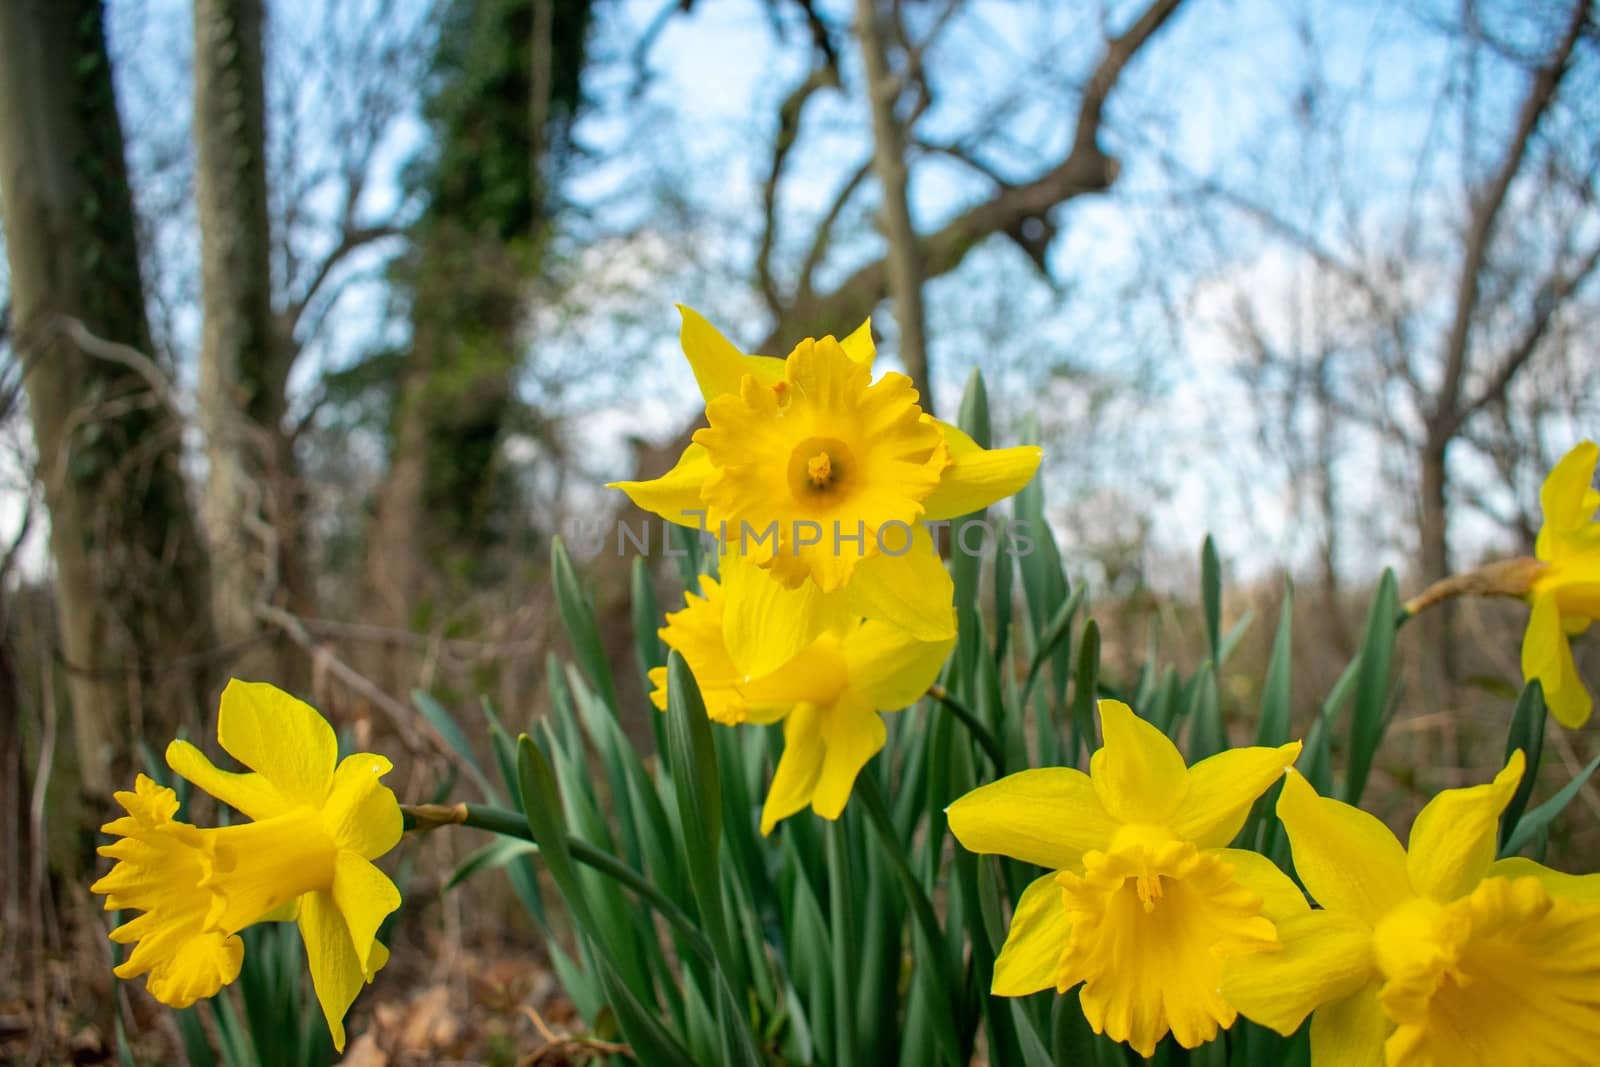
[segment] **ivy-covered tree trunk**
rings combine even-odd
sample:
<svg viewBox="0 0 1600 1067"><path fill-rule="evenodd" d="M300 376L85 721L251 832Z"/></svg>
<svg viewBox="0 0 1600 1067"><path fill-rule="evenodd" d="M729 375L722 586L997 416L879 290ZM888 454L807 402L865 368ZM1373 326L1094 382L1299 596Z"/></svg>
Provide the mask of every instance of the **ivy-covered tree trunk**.
<svg viewBox="0 0 1600 1067"><path fill-rule="evenodd" d="M254 607L260 597L281 597L286 581L297 575L293 463L282 423L286 406L287 350L273 314L266 170L261 0L195 0L194 135L197 156L196 189L201 240L204 316L200 370L200 419L207 440L208 480L202 511L212 555L214 606L220 638L229 645L246 642L261 631ZM276 646L256 644L233 662L234 672L289 684Z"/></svg>
<svg viewBox="0 0 1600 1067"><path fill-rule="evenodd" d="M397 271L397 281L409 295L413 335L393 414L390 465L379 491L366 560L370 614L394 625L412 625L427 614L429 598L442 590L434 576L476 585L494 579L495 544L504 520L520 521L500 460L500 446L520 407L515 390L528 341L523 335L527 285L539 269L551 212L550 178L567 152L566 134L579 101L579 82L590 15L588 0L455 0L446 10L434 59L434 88L425 106L434 146L413 172L426 206L412 233L412 250Z"/></svg>
<svg viewBox="0 0 1600 1067"><path fill-rule="evenodd" d="M208 657L214 646L207 557L197 531L180 465L181 425L170 400L169 376L153 357L120 124L98 0L11 0L0 5L0 203L10 263L16 350L29 367L25 381L51 530L61 662L72 704L82 786L91 794L106 794L128 769L135 736L166 737L179 719L197 720L209 694Z"/></svg>

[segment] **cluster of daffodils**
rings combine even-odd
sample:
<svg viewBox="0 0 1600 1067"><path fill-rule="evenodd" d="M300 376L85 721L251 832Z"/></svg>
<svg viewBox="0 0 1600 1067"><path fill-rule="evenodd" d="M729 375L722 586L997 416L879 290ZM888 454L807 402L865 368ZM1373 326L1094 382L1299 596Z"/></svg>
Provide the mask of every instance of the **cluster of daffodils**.
<svg viewBox="0 0 1600 1067"><path fill-rule="evenodd" d="M1594 1063L1600 1044L1600 875L1568 876L1522 858L1496 858L1500 821L1527 770L1521 750L1489 784L1439 792L1418 815L1405 846L1375 817L1319 793L1294 769L1302 745L1231 748L1189 766L1168 736L1119 700L1097 701L1101 742L1084 772L1072 767L1027 769L938 801L960 846L1039 867L1015 902L991 978L995 997L1074 993L1091 1029L1150 1058L1164 1039L1193 1050L1245 1018L1288 1037L1308 1025L1312 1067ZM887 744L886 714L912 707L935 683L958 638L954 589L928 526L975 513L1023 488L1041 461L1037 447L989 449L925 412L905 375L873 375L874 348L868 323L843 339L804 340L784 359L743 354L695 312L683 308L682 346L705 400L705 426L665 476L614 485L656 516L718 536L715 564L658 633L694 675L709 720L730 728L782 727L783 743L759 817L763 836L808 807L827 821L841 817L863 769ZM333 728L313 709L267 684L231 682L222 696L216 741L249 771L223 771L183 740L167 747L170 769L242 817L220 828L179 821L177 794L145 776L115 798L127 814L105 825L113 867L93 887L109 909L139 912L110 935L133 949L115 971L176 1008L216 994L241 974L244 929L262 922L297 921L318 999L337 1047L344 1048L344 1014L389 957L377 931L401 901L395 885L372 863L400 841L403 811L381 781L390 761L366 752L339 759ZM1447 588L1524 596L1531 607L1521 661L1558 721L1576 728L1592 709L1568 642L1600 615L1600 493L1592 487L1600 448L1585 440L1554 467L1541 492L1544 521L1534 558L1506 561ZM530 805L531 757L521 769L525 813L436 806L408 810L420 826L464 822L501 833L538 821L545 857L567 856L535 816L561 804ZM1287 833L1293 872L1233 843L1275 787L1277 816ZM587 860L652 892L639 873L585 845ZM667 670L651 671L654 705L667 709ZM719 937L706 951L720 968L730 946ZM925 842L938 869L942 838ZM926 902L918 921L937 922Z"/></svg>
<svg viewBox="0 0 1600 1067"><path fill-rule="evenodd" d="M1007 855L1049 869L1020 896L994 975L992 993L1008 997L1076 988L1090 1026L1148 1057L1169 1032L1183 1048L1198 1048L1243 1015L1288 1036L1310 1016L1312 1063L1318 1067L1378 1064L1407 1067L1483 1064L1582 1064L1600 1043L1600 875L1573 877L1520 858L1495 861L1496 827L1525 770L1520 750L1490 785L1442 791L1417 816L1408 852L1379 820L1349 805L1321 796L1290 769L1276 808L1291 841L1294 869L1318 907L1269 859L1229 846L1258 797L1284 776L1301 746L1231 749L1189 767L1167 737L1117 701L1098 704L1104 745L1093 755L1088 775L1071 768L1028 770L978 788L949 807L950 830L971 851Z"/></svg>
<svg viewBox="0 0 1600 1067"><path fill-rule="evenodd" d="M337 1049L344 1047L343 1017L363 986L387 963L388 951L376 938L381 924L402 902L396 886L372 862L399 843L403 820L395 796L379 779L393 768L384 756L359 752L338 760L335 732L316 710L271 686L234 680L223 692L217 730L219 745L250 770L243 773L220 770L189 742L172 741L165 754L171 770L244 816L247 822L208 829L175 819L179 803L173 790L139 774L134 791L115 794L126 815L102 827L117 840L99 851L117 862L91 889L105 896L106 910L132 909L142 913L111 932L112 941L135 946L114 972L124 979L146 974L149 992L162 1002L178 1009L215 994L238 977L244 959L240 931L260 922L295 921L304 940L312 981Z"/></svg>
<svg viewBox="0 0 1600 1067"><path fill-rule="evenodd" d="M613 483L641 507L675 523L718 533L720 581L708 577L659 633L667 645L681 653L702 690L710 719L723 725L784 723L785 747L760 818L763 832L808 805L826 819L840 816L860 769L883 747L887 732L880 714L914 704L936 679L956 637L952 582L925 524L972 514L1018 491L1034 476L1041 456L1037 446L985 450L964 433L924 412L909 378L892 372L873 380L874 347L868 322L844 339L804 340L784 359L742 353L692 309L682 308L682 347L705 400L706 421L671 471L653 481ZM665 670L652 674L656 706L665 708Z"/></svg>

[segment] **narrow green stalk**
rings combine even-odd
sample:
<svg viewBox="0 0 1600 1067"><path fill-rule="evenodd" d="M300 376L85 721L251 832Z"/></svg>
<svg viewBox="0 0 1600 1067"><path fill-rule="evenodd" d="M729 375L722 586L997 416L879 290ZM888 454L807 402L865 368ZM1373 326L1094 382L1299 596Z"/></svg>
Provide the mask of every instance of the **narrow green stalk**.
<svg viewBox="0 0 1600 1067"><path fill-rule="evenodd" d="M935 1006L932 1023L937 1038L947 1054L948 1062L959 1063L961 1058L954 1024L959 1006L951 1001L959 988L944 950L944 943L936 912L914 872L895 828L881 784L872 773L863 773L857 781L856 790L883 849L901 883L911 910L918 938L918 958L932 969L942 1002Z"/></svg>
<svg viewBox="0 0 1600 1067"><path fill-rule="evenodd" d="M996 770L997 775L1003 775L1005 768L1003 749L988 728L974 712L940 685L934 685L928 691L928 695L952 711L982 748Z"/></svg>
<svg viewBox="0 0 1600 1067"><path fill-rule="evenodd" d="M857 953L859 949L853 923L854 893L850 860L850 848L843 819L832 821L826 829L826 849L829 879L832 952L834 1027L837 1038L835 1056L836 1067L855 1067L856 1054L855 1005Z"/></svg>
<svg viewBox="0 0 1600 1067"><path fill-rule="evenodd" d="M710 943L683 910L636 871L615 857L579 839L568 837L568 847L572 858L612 878L648 902L683 936L698 955L714 966L717 962ZM526 817L518 812L483 805L461 804L455 807L465 810L464 818L454 820L454 824L467 826L497 834L537 843L528 827ZM408 818L408 829L416 825Z"/></svg>

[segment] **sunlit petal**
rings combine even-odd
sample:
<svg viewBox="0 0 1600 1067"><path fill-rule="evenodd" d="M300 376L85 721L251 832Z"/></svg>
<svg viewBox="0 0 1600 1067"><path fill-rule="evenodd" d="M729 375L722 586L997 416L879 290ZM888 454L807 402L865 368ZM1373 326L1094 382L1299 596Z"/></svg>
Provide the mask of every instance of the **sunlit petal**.
<svg viewBox="0 0 1600 1067"><path fill-rule="evenodd" d="M1390 1026L1379 1003L1376 984L1369 984L1342 998L1323 1005L1312 1016L1310 1039L1312 1060L1316 1067L1377 1067L1384 1062L1384 1042Z"/></svg>
<svg viewBox="0 0 1600 1067"><path fill-rule="evenodd" d="M922 641L903 630L880 621L868 619L842 642L842 648L851 688L862 695L875 709L896 710L915 703L937 679L942 666L955 643L954 634L942 641Z"/></svg>
<svg viewBox="0 0 1600 1067"><path fill-rule="evenodd" d="M1067 942L1070 928L1064 896L1055 874L1051 873L1036 879L1029 884L1017 902L1001 952L995 961L991 994L997 996L1023 996L1054 987Z"/></svg>
<svg viewBox="0 0 1600 1067"><path fill-rule="evenodd" d="M1091 756L1090 775L1105 810L1122 822L1164 825L1178 813L1187 798L1189 787L1188 773L1182 755L1162 731L1137 716L1124 702L1113 700L1099 700L1098 707L1104 745Z"/></svg>
<svg viewBox="0 0 1600 1067"><path fill-rule="evenodd" d="M784 722L784 749L777 765L761 815L761 832L768 835L779 821L801 810L811 803L822 769L825 751L822 730L822 713L815 705L803 704L796 707Z"/></svg>
<svg viewBox="0 0 1600 1067"><path fill-rule="evenodd" d="M268 780L256 772L238 773L220 770L195 746L184 740L173 740L166 749L166 761L172 770L198 788L254 819L266 819L282 813L289 805Z"/></svg>
<svg viewBox="0 0 1600 1067"><path fill-rule="evenodd" d="M1577 672L1568 637L1563 629L1560 611L1554 594L1534 597L1521 651L1521 664L1525 679L1540 681L1548 707L1558 722L1569 728L1579 728L1587 721L1592 709L1591 697Z"/></svg>
<svg viewBox="0 0 1600 1067"><path fill-rule="evenodd" d="M246 682L233 678L222 693L217 738L223 749L267 780L287 802L320 806L331 788L337 757L337 741L331 726L315 709L270 684Z"/></svg>
<svg viewBox="0 0 1600 1067"><path fill-rule="evenodd" d="M812 801L813 808L822 818L837 819L847 803L855 781L864 766L886 743L886 729L882 716L863 700L850 693L826 713L823 724L824 755Z"/></svg>
<svg viewBox="0 0 1600 1067"><path fill-rule="evenodd" d="M1495 857L1499 819L1522 777L1525 763L1522 752L1517 750L1491 784L1441 791L1423 808L1413 824L1408 845L1408 870L1413 891L1441 900L1450 901L1471 891L1480 882Z"/></svg>
<svg viewBox="0 0 1600 1067"><path fill-rule="evenodd" d="M678 525L699 529L706 527L706 506L701 496L701 489L714 472L704 446L691 442L671 469L656 479L637 481L622 481L607 483L607 487L624 491L636 506Z"/></svg>
<svg viewBox="0 0 1600 1067"><path fill-rule="evenodd" d="M1224 846L1238 834L1257 799L1282 777L1284 769L1294 763L1301 749L1299 741L1275 748L1255 747L1229 749L1201 761L1187 770L1188 786L1184 802L1172 818L1172 830L1179 836L1205 846Z"/></svg>
<svg viewBox="0 0 1600 1067"><path fill-rule="evenodd" d="M942 472L938 485L924 502L926 521L954 519L980 510L1016 493L1031 480L1040 463L1042 451L1038 446L1022 446L1000 449L984 449L958 427L933 419L944 435L950 465Z"/></svg>
<svg viewBox="0 0 1600 1067"><path fill-rule="evenodd" d="M948 807L947 816L951 832L968 851L1005 855L1051 869L1076 868L1086 851L1107 848L1119 824L1104 810L1088 776L1073 768L1040 768L1018 772L967 793Z"/></svg>
<svg viewBox="0 0 1600 1067"><path fill-rule="evenodd" d="M1319 796L1304 777L1290 769L1276 809L1289 835L1296 872L1316 902L1330 911L1348 912L1372 924L1412 896L1405 853L1395 837L1377 818L1341 802Z"/></svg>
<svg viewBox="0 0 1600 1067"><path fill-rule="evenodd" d="M1277 923L1281 947L1232 958L1225 964L1222 994L1245 1017L1287 1036L1299 1028L1310 1013L1322 1005L1345 998L1370 984L1376 973L1372 952L1372 929L1354 916L1326 911L1308 912Z"/></svg>
<svg viewBox="0 0 1600 1067"><path fill-rule="evenodd" d="M343 759L336 770L334 784L323 810L323 818L336 845L367 859L374 859L386 853L399 842L403 831L402 818L398 803L392 791L379 780L393 768L390 761L383 756L370 753L356 753Z"/></svg>

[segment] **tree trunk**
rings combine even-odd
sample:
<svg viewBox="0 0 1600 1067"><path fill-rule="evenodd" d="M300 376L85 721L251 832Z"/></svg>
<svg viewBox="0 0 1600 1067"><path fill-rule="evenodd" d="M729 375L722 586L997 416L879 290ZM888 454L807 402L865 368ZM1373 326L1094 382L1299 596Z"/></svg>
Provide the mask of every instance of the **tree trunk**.
<svg viewBox="0 0 1600 1067"><path fill-rule="evenodd" d="M1431 435L1420 456L1421 478L1421 494L1419 520L1421 577L1420 588L1451 574L1448 538L1448 486L1446 461L1447 441L1436 442ZM1456 659L1454 647L1454 603L1447 600L1430 610L1425 617L1430 620L1423 628L1426 642L1432 653L1435 686L1452 682L1456 675Z"/></svg>
<svg viewBox="0 0 1600 1067"><path fill-rule="evenodd" d="M210 688L204 657L213 647L207 558L197 533L180 465L181 426L171 403L167 374L152 359L135 223L99 3L89 0L14 0L0 5L0 210L7 238L18 353L30 368L25 380L51 530L61 658L66 668L84 789L102 796L126 773L134 737L168 735L181 718L197 722Z"/></svg>
<svg viewBox="0 0 1600 1067"><path fill-rule="evenodd" d="M882 191L881 224L889 246L886 258L889 290L899 331L899 354L907 373L920 390L923 409L933 411L932 383L929 376L923 300L923 272L918 244L909 209L905 134L894 108L901 92L899 82L889 65L882 15L876 0L856 0L857 29L867 81L874 136L874 166Z"/></svg>
<svg viewBox="0 0 1600 1067"><path fill-rule="evenodd" d="M221 640L229 645L248 641L262 630L255 610L257 598L274 598L299 569L291 563L298 540L292 455L284 430L287 349L273 314L266 170L261 0L195 0L194 135L197 153L196 190L201 239L204 317L200 371L200 417L207 441L209 472L202 514L212 553L214 610ZM231 667L235 673L287 683L282 645L258 645L245 649Z"/></svg>

